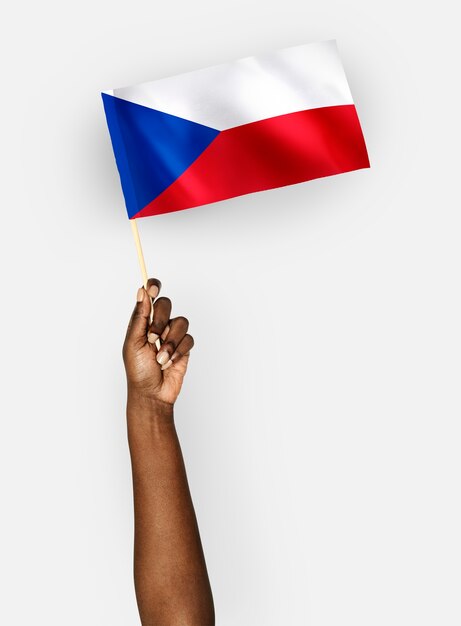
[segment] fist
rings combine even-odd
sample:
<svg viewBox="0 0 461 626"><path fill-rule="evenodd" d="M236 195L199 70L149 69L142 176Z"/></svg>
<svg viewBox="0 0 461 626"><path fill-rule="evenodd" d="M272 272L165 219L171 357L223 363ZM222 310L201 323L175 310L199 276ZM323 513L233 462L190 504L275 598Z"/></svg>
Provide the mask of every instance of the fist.
<svg viewBox="0 0 461 626"><path fill-rule="evenodd" d="M190 352L194 344L193 337L188 333L189 321L183 316L171 318L172 304L170 298L158 297L161 287L160 281L156 279L149 279L146 288L142 287L138 290L137 301L129 323L123 347L123 355L129 391L150 399L173 405L180 391L187 368Z"/></svg>

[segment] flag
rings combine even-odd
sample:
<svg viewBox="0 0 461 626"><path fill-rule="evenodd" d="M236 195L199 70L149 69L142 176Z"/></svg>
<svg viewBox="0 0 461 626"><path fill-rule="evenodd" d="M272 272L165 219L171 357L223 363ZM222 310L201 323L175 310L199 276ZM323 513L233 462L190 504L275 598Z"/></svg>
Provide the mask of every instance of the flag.
<svg viewBox="0 0 461 626"><path fill-rule="evenodd" d="M241 195L369 167L367 151L360 124L335 41L331 40L288 48L162 79L103 92L102 97L129 218L138 218L190 208Z"/></svg>

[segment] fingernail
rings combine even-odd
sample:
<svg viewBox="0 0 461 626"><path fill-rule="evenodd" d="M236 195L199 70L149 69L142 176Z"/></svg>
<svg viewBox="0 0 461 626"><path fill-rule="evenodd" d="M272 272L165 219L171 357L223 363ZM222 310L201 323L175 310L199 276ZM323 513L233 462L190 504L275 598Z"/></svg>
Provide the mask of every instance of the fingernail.
<svg viewBox="0 0 461 626"><path fill-rule="evenodd" d="M153 285L149 288L148 293L151 298L155 298L158 295L159 291L158 287L155 285Z"/></svg>
<svg viewBox="0 0 461 626"><path fill-rule="evenodd" d="M169 332L171 326L167 325L164 330L162 334L161 335L161 339L164 340L165 340Z"/></svg>
<svg viewBox="0 0 461 626"><path fill-rule="evenodd" d="M137 302L139 303L143 301L144 297L144 287L143 289L142 287L138 289L137 296Z"/></svg>
<svg viewBox="0 0 461 626"><path fill-rule="evenodd" d="M167 351L163 350L157 354L157 362L161 365L165 365L168 361L170 359L169 355Z"/></svg>
<svg viewBox="0 0 461 626"><path fill-rule="evenodd" d="M174 362L170 359L166 364L161 367L162 372L163 371L169 368L173 363Z"/></svg>
<svg viewBox="0 0 461 626"><path fill-rule="evenodd" d="M148 333L147 338L149 343L154 344L158 338L158 335L154 333Z"/></svg>

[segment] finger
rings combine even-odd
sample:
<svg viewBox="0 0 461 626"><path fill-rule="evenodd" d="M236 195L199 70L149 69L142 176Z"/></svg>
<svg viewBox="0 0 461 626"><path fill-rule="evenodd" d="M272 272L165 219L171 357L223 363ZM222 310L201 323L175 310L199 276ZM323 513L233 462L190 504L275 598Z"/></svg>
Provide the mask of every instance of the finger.
<svg viewBox="0 0 461 626"><path fill-rule="evenodd" d="M146 290L149 296L153 299L155 299L158 295L161 289L161 281L157 279L153 278L150 278L147 282L146 286Z"/></svg>
<svg viewBox="0 0 461 626"><path fill-rule="evenodd" d="M137 302L128 325L125 342L127 346L133 345L135 347L143 346L146 342L146 335L150 319L151 303L144 288L142 287L138 289L137 296Z"/></svg>
<svg viewBox="0 0 461 626"><path fill-rule="evenodd" d="M157 355L157 362L161 365L165 365L170 360L171 356L175 351L178 345L182 340L187 332L189 325L187 318L183 317L176 317L169 322L170 329Z"/></svg>
<svg viewBox="0 0 461 626"><path fill-rule="evenodd" d="M169 321L172 307L171 300L165 297L162 297L155 301L153 308L153 318L147 336L149 343L154 343L164 331Z"/></svg>
<svg viewBox="0 0 461 626"><path fill-rule="evenodd" d="M184 356L189 355L190 351L194 345L194 339L190 334L186 334L180 342L171 356L168 362L167 362L162 366L162 370L168 369L172 364L177 362Z"/></svg>

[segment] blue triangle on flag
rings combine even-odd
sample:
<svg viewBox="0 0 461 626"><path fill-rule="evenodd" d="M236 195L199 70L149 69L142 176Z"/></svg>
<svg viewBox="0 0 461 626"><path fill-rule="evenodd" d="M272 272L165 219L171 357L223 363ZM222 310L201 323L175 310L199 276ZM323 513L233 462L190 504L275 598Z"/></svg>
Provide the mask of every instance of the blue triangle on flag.
<svg viewBox="0 0 461 626"><path fill-rule="evenodd" d="M103 93L102 96L113 147L129 217L132 217L153 200L182 174L221 132L213 128L134 103Z"/></svg>

